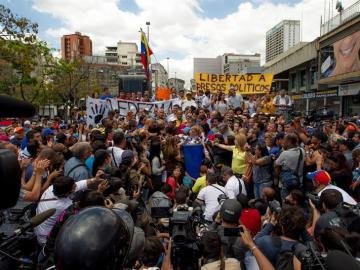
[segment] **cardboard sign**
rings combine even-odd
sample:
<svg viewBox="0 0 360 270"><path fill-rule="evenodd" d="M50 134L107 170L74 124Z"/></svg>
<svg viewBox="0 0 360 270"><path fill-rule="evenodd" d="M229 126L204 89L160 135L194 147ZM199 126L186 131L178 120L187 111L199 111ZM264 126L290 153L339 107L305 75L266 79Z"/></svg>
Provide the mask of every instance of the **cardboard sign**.
<svg viewBox="0 0 360 270"><path fill-rule="evenodd" d="M195 81L196 91L202 90L205 91L209 91L212 93L216 93L220 91L227 94L231 86L235 88L236 93L241 94L264 94L270 92L273 76L272 74L218 74L196 73L195 76Z"/></svg>
<svg viewBox="0 0 360 270"><path fill-rule="evenodd" d="M119 110L121 116L126 116L129 111L133 112L135 117L141 109L145 109L153 112L155 108L163 108L166 113L171 112L173 104L179 103L177 99L167 100L168 101L145 102L131 101L118 99L114 98L110 98L105 100L90 98L92 97L87 97L86 102L87 124L88 126L92 125L93 127L101 122L103 118L107 117L109 110Z"/></svg>
<svg viewBox="0 0 360 270"><path fill-rule="evenodd" d="M160 88L160 87L156 89L156 100L162 101L165 100L169 100L171 95L171 90L167 88Z"/></svg>

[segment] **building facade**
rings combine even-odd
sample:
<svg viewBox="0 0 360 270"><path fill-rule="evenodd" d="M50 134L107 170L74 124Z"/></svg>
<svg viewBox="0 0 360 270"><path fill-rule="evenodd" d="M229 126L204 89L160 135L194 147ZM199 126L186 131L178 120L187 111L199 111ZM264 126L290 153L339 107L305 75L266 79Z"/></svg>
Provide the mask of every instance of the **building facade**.
<svg viewBox="0 0 360 270"><path fill-rule="evenodd" d="M106 47L105 56L106 57L109 64L114 63L115 63L119 64L123 66L134 67L142 67L141 59L141 55L139 51L138 52L138 47L136 43L119 41L116 46L108 46Z"/></svg>
<svg viewBox="0 0 360 270"><path fill-rule="evenodd" d="M168 85L170 89L176 89L177 91L182 90L183 90L185 85L185 81L181 79L177 78L169 78L168 81Z"/></svg>
<svg viewBox="0 0 360 270"><path fill-rule="evenodd" d="M257 53L252 55L240 54L235 54L227 53L223 55L222 56L222 74L236 74L245 73L247 72L243 72L249 68L259 68L260 66L260 54Z"/></svg>
<svg viewBox="0 0 360 270"><path fill-rule="evenodd" d="M142 66L141 59L141 55L138 49L138 47L136 43L126 42L119 41L117 45L118 63L125 66Z"/></svg>
<svg viewBox="0 0 360 270"><path fill-rule="evenodd" d="M250 71L254 71L251 73L261 73L260 65L260 61L261 55L257 53L248 55L246 54L240 54L226 53L222 55L215 58L194 58L193 62L194 64L194 76L196 72L197 73L222 74L235 74L246 73Z"/></svg>
<svg viewBox="0 0 360 270"><path fill-rule="evenodd" d="M167 87L168 83L168 73L164 67L159 63L154 63L156 64L151 64L152 80L153 83L155 88L160 87Z"/></svg>
<svg viewBox="0 0 360 270"><path fill-rule="evenodd" d="M109 46L107 47L106 48L105 55L107 63L112 64L118 64L118 57L117 50L117 46Z"/></svg>
<svg viewBox="0 0 360 270"><path fill-rule="evenodd" d="M339 14L332 18L330 22L325 22L322 27L322 36L309 43L299 43L274 59L266 63L264 67L264 73L273 73L274 77L272 90L277 91L283 89L287 90L289 95L291 95L294 101L296 111L318 114L325 111L331 111L338 115L350 115L360 112L360 62L358 49L360 42L360 0L354 5L358 7L351 6L341 12L345 14ZM325 28L326 26L335 24L336 27ZM340 21L343 15L344 21Z"/></svg>
<svg viewBox="0 0 360 270"><path fill-rule="evenodd" d="M75 58L81 57L84 56L91 56L92 54L92 43L91 39L87 36L83 35L79 32L75 32L75 34L63 35L61 39L61 52L62 58L69 61Z"/></svg>
<svg viewBox="0 0 360 270"><path fill-rule="evenodd" d="M296 20L283 20L272 28L266 32L266 62L273 60L277 56L288 50L295 45L300 42L300 21Z"/></svg>

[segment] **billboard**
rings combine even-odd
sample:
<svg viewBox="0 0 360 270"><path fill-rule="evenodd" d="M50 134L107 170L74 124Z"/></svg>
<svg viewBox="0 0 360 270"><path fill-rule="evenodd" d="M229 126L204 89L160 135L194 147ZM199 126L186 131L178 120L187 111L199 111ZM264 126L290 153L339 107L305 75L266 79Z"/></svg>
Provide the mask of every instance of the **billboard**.
<svg viewBox="0 0 360 270"><path fill-rule="evenodd" d="M273 78L273 74L221 74L195 73L195 87L196 91L202 90L205 91L209 91L212 93L223 92L227 94L231 86L235 89L236 93L245 94L262 94L267 93L270 91Z"/></svg>
<svg viewBox="0 0 360 270"><path fill-rule="evenodd" d="M320 73L321 79L352 72L360 71L360 30L342 39L337 41L331 45L321 48L320 53L321 66L320 67Z"/></svg>

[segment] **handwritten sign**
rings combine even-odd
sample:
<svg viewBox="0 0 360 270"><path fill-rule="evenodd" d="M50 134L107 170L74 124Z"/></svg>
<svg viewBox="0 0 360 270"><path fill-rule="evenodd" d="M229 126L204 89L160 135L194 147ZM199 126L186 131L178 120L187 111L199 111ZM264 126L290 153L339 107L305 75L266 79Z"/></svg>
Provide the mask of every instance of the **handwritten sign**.
<svg viewBox="0 0 360 270"><path fill-rule="evenodd" d="M105 118L110 110L119 110L120 116L126 116L129 111L133 112L136 117L140 110L147 110L153 112L155 108L164 108L164 111L167 113L171 111L173 105L178 103L178 99L173 99L164 101L148 102L131 101L111 98L104 100L88 97L86 101L87 125L91 125L93 126L100 123L103 118Z"/></svg>
<svg viewBox="0 0 360 270"><path fill-rule="evenodd" d="M273 78L273 74L218 74L196 73L195 76L195 81L196 91L202 90L205 91L210 91L211 93L215 93L219 91L227 94L230 88L233 87L237 93L244 94L262 94L267 93L270 91Z"/></svg>

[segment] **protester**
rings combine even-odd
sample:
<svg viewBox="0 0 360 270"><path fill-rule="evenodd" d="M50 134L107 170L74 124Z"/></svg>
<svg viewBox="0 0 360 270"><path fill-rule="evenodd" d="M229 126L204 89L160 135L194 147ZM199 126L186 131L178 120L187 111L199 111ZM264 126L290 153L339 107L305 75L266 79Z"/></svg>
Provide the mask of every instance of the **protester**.
<svg viewBox="0 0 360 270"><path fill-rule="evenodd" d="M295 118L289 113L293 102L287 93L243 96L232 86L229 92L209 91L195 93L173 89L172 106L114 108L99 116L96 123L80 109L71 115L67 122L60 118L34 119L17 119L12 125L0 130L0 148L17 156L21 183L19 205L33 203L38 215L49 209L55 209L55 213L34 229L39 248L35 251L39 266L50 267L55 264L57 269L82 269L85 262L92 269L172 269L174 263L194 263L204 269L284 269L284 265L289 265L295 269L308 269L309 262L319 262L309 255L306 262L300 254L313 254L308 245L318 252L334 254L338 251L347 253L350 258L359 258L360 250L357 244L360 220L357 213L360 187L359 116L336 117L315 122L304 116ZM119 92L121 102L152 102L151 92L140 93L134 89L131 93ZM112 98L112 93L105 87L98 104ZM135 225L144 229L141 234ZM182 243L188 243L186 252ZM185 147L191 151L185 154ZM42 249L47 241L49 246Z"/></svg>

